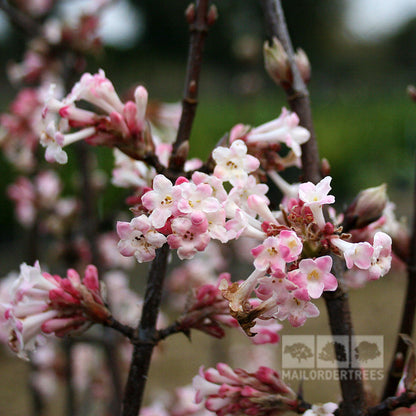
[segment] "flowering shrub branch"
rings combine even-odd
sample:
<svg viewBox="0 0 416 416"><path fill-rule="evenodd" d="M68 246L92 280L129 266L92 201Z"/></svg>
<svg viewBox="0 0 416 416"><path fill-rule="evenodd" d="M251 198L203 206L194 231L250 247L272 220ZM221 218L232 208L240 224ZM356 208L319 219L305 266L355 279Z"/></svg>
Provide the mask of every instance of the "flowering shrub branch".
<svg viewBox="0 0 416 416"><path fill-rule="evenodd" d="M279 343L282 320L297 328L321 313L314 301L325 298L332 335L354 335L346 288L362 286L389 273L395 246L399 247L402 259L407 257L409 239L404 238L382 186L362 191L344 213L336 215L328 166L320 162L306 84L310 77L310 66L304 51L294 53L279 0L261 0L271 41L265 48L265 66L274 81L285 90L290 108L274 119L255 127L237 123L218 143L205 164L199 159L188 160L189 141L197 106L202 57L207 32L218 16L208 0L198 0L185 11L190 30L190 44L182 105L151 103L147 90L139 85L124 103L103 71L84 73L71 89L72 78L82 71L84 53L98 48L96 13L109 3L105 0L97 3L91 13L81 18L76 29L35 24L40 47L29 49L22 64L13 66L13 78L39 86L21 91L7 114L0 115L5 129L0 142L6 156L20 171L31 176L18 178L7 193L15 204L17 217L23 227L32 227L34 238L44 232L62 243L70 266L65 277L42 272L38 262L32 267L23 263L19 277L9 276L0 286L0 336L20 358L38 360L34 373L57 364L56 352L39 353L47 340L83 333L96 323L103 329L64 344L68 415L77 413L76 396L95 395L95 402L102 402L100 393L110 398L101 413L121 411L123 416L137 416L141 408L151 360L159 342L178 332L190 338L193 329L217 338L226 337L226 328L238 329L256 345ZM189 389L179 390L172 405L156 404L143 409L143 414L190 416L251 414L273 416L290 410L307 416L381 414L398 407L413 405L415 386L414 345L406 339L413 352L404 366L405 348L399 343L386 390L387 400L368 409L360 376L340 378L342 403L309 404L291 389L276 371L260 363L253 371L234 368L220 361L214 368L202 368L194 380L195 404L186 399ZM114 231L100 235L93 201L103 183L91 168L90 145L110 147L114 152L113 184L132 191L127 201L134 218L118 221ZM45 150L46 162L68 163L67 146L76 145L81 172L81 203L61 196L62 185L58 176L43 169L35 157L39 143ZM215 242L241 244L245 238L251 270L224 272L225 258L213 249ZM131 267L132 263L151 262L143 300L128 288L127 280L121 269ZM415 310L413 264L416 260L413 244L409 257L409 285L402 332L410 334ZM2 1L1 6L20 27L26 23L20 13L48 15L53 3L34 4L25 2L14 10ZM161 311L163 289L168 289L172 308L179 311L177 319L168 326ZM288 184L279 173L288 167L300 168L302 183ZM165 284L171 250L185 262ZM269 201L267 178L283 193L282 201ZM122 406L119 364L128 372ZM95 389L88 373L99 374L101 385ZM91 346L102 348L104 359L96 365L97 348L91 353ZM84 269L84 278L74 269ZM83 237L77 241L74 230Z"/></svg>

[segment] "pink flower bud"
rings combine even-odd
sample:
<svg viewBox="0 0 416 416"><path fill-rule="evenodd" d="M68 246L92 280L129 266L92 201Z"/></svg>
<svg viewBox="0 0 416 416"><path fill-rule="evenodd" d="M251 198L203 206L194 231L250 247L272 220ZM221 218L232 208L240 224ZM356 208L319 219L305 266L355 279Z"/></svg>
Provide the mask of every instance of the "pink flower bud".
<svg viewBox="0 0 416 416"><path fill-rule="evenodd" d="M352 229L358 229L366 226L380 218L386 205L388 200L386 192L386 184L379 185L381 186L366 189L360 192L346 211L343 226L346 232Z"/></svg>

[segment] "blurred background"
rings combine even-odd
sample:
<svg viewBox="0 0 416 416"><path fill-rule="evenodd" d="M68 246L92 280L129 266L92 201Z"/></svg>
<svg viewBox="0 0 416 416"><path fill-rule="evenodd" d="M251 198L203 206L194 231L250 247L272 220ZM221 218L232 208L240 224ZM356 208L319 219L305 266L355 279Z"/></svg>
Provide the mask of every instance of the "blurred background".
<svg viewBox="0 0 416 416"><path fill-rule="evenodd" d="M386 182L391 195L400 190L400 200L410 193L412 183L416 132L415 107L405 93L407 85L416 82L416 3L411 0L398 0L394 2L379 2L375 0L287 0L283 3L294 46L305 50L313 67L310 87L314 117L321 155L330 161L333 185L340 203L347 201L362 188ZM272 84L263 68L262 47L266 38L259 4L255 1L222 0L217 5L220 17L208 36L202 74L200 104L191 141L191 155L204 158L217 140L236 123L257 125L276 117L286 103L284 93ZM189 0L169 2L158 0L120 1L106 11L100 27L105 46L102 53L89 61L88 72L95 72L102 67L120 95L134 85L141 83L147 87L151 99L169 102L181 100L188 43L188 29L183 15ZM6 79L6 63L21 60L24 44L22 36L11 27L0 13L0 57L4 64L0 70L0 111L5 111L15 92ZM62 1L61 13L69 20L89 4L88 0ZM11 206L5 199L1 199L1 238L9 238ZM0 182L3 190L10 177L10 167L2 158Z"/></svg>
<svg viewBox="0 0 416 416"><path fill-rule="evenodd" d="M412 0L379 1L375 0L284 0L283 5L294 45L305 50L312 65L310 88L314 119L321 156L330 160L333 189L340 209L362 188L387 183L389 195L397 204L398 216L410 214L416 149L416 106L406 95L406 86L416 82L416 2ZM263 67L262 48L266 37L258 1L221 0L217 2L219 19L208 35L201 82L200 103L191 140L191 155L205 158L221 136L237 123L257 125L277 117L286 103L284 93L269 80ZM120 95L139 82L147 87L151 98L171 103L181 100L189 36L184 14L189 0L149 0L133 1L121 0L106 11L101 27L104 44L103 53L89 60L87 70L93 73L102 67ZM393 280L370 285L353 297L354 318L358 320L357 332L389 335L396 325L387 330L379 315L386 312L382 298L391 305L401 304L403 281L393 275ZM13 220L13 207L5 195L5 189L16 173L0 154L0 241L2 272L6 272L24 260L20 244L24 231ZM174 338L164 361L155 363L148 394L156 393L156 384L163 378L167 387L189 382L201 361L194 348L200 340L198 334L193 345ZM24 38L10 26L0 13L0 111L4 113L17 92L6 79L6 67L9 62L20 61L24 50ZM0 416L24 415L25 403L16 411L7 406L9 397L14 393L13 383L22 381L28 370L24 363L0 354L0 367L10 376L0 390ZM88 0L64 0L60 12L69 19L87 4ZM124 194L110 188L98 203L109 211ZM111 152L107 149L99 149L100 166L108 172L112 164ZM302 330L306 333L315 333L327 322L324 316L318 321L308 322ZM386 364L394 340L386 336ZM182 379L165 379L165 371L180 374ZM391 322L398 322L399 307L389 314ZM212 360L212 348L204 344L203 353ZM219 356L227 348L221 342L215 345ZM322 391L315 390L318 400L327 400ZM62 176L72 169L70 165L60 168ZM189 365L183 367L184 355Z"/></svg>

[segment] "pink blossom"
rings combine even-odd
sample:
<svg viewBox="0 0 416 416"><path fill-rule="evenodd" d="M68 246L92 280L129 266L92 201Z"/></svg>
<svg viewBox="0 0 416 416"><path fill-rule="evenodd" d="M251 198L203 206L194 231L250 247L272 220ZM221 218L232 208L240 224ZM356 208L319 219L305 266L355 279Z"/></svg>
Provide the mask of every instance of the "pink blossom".
<svg viewBox="0 0 416 416"><path fill-rule="evenodd" d="M9 113L0 114L0 122L2 129L0 136L0 145L7 159L21 170L30 171L35 166L35 151L38 144L38 137L40 133L41 109L41 103L38 90L30 88L24 88L18 94L10 106Z"/></svg>
<svg viewBox="0 0 416 416"><path fill-rule="evenodd" d="M374 280L387 274L391 267L392 253L391 244L392 246L392 240L390 236L383 232L378 232L374 235L373 246L374 250L373 254L371 258L371 265L369 269L369 276L370 280Z"/></svg>
<svg viewBox="0 0 416 416"><path fill-rule="evenodd" d="M136 87L134 101L129 101L123 104L117 94L110 80L106 78L104 73L101 69L97 74L92 75L88 73L83 74L79 82L75 84L68 96L61 100L56 99L51 93L47 100L43 115L46 121L47 126L42 136L41 142L47 149L47 160L55 159L61 163L65 163L65 154L62 150L62 147L79 140L85 139L92 144L101 144L113 147L120 146L128 152L139 152L143 157L149 149L154 150L154 145L145 118L147 103L147 92L143 86ZM76 102L81 100L90 103L98 112L90 111L77 107ZM54 121L50 122L46 119L49 115L56 113L62 118L57 130ZM72 133L66 133L69 127L81 129Z"/></svg>
<svg viewBox="0 0 416 416"><path fill-rule="evenodd" d="M270 268L272 272L284 272L286 268L286 264L295 261L302 251L303 246L301 241L293 231L288 230L284 230L276 237L267 237L262 244L252 249L252 253L255 258L254 264L256 268L263 270Z"/></svg>
<svg viewBox="0 0 416 416"><path fill-rule="evenodd" d="M250 205L250 199L254 197L260 202L257 203L266 206L268 206L270 202L266 195L269 189L267 185L262 183L258 183L256 179L253 175L249 175L246 182L243 186L234 186L231 190L228 196L228 203L232 201L240 208L245 210L249 214L254 216L256 213L262 215Z"/></svg>
<svg viewBox="0 0 416 416"><path fill-rule="evenodd" d="M226 222L225 226L228 233L228 240L233 239L237 239L241 236L250 237L262 241L267 236L261 228L261 223L241 209L237 208L232 214L232 219Z"/></svg>
<svg viewBox="0 0 416 416"><path fill-rule="evenodd" d="M178 324L182 330L187 331L191 329L196 329L217 338L221 338L226 334L221 326L234 327L238 327L238 322L230 315L228 303L221 294L218 285L225 276L221 275L216 284L205 284L192 290L191 296L188 298L185 311L178 320Z"/></svg>
<svg viewBox="0 0 416 416"><path fill-rule="evenodd" d="M171 224L172 232L167 238L167 241L171 249L177 249L178 256L181 260L193 258L197 251L203 251L210 241L210 237L207 231L208 229L208 222L205 216L200 213L194 213L187 217L177 217L173 219Z"/></svg>
<svg viewBox="0 0 416 416"><path fill-rule="evenodd" d="M14 184L10 185L7 190L8 197L15 202L16 206L16 216L22 225L27 227L33 224L36 217L37 210L35 206L36 194L35 188L31 182L25 177L19 177Z"/></svg>
<svg viewBox="0 0 416 416"><path fill-rule="evenodd" d="M45 334L55 333L56 336L61 336L88 328L94 322L105 322L110 315L104 304L101 294L97 270L92 264L86 268L85 275L82 281L76 270L68 269L67 278L62 278L56 275L53 276L47 273L42 273L38 264L33 267L22 264L20 274L12 290L12 298L6 309L5 316L8 321L9 329L9 346L19 357L27 359L28 353L41 343Z"/></svg>
<svg viewBox="0 0 416 416"><path fill-rule="evenodd" d="M261 319L257 319L255 325L251 329L252 333L255 334L251 339L251 340L255 345L274 344L278 343L280 341L280 337L278 333L282 328L283 330L283 325L279 324L275 320L269 319L265 320Z"/></svg>
<svg viewBox="0 0 416 416"><path fill-rule="evenodd" d="M236 140L231 144L230 148L222 147L218 147L213 151L212 155L216 163L216 166L214 170L214 175L224 181L229 181L233 186L244 184L248 177L248 174L259 168L259 161L254 157L247 154L247 147L242 140Z"/></svg>
<svg viewBox="0 0 416 416"><path fill-rule="evenodd" d="M212 368L205 370L201 367L198 375L193 378L193 385L196 391L196 403L204 401L206 408L220 416L229 415L238 415L245 414L250 415L269 416L276 415L277 407L282 413L292 409L296 406L296 395L280 378L279 374L267 367L261 367L254 373L249 373L241 369L234 369L223 363L218 363L216 369ZM271 401L274 405L269 405Z"/></svg>
<svg viewBox="0 0 416 416"><path fill-rule="evenodd" d="M333 195L327 195L331 188L330 183L332 179L330 176L324 178L316 185L311 182L303 183L299 185L299 199L304 202L305 206L308 206L311 210L313 214L315 221L321 229L325 226L325 221L322 210L322 205L334 203L335 199Z"/></svg>
<svg viewBox="0 0 416 416"><path fill-rule="evenodd" d="M276 306L283 303L291 296L291 292L292 292L299 288L296 284L286 278L284 274L280 274L280 276L273 275L269 276L264 276L258 280L258 286L255 291L258 298L262 300L266 300L272 298L276 301ZM276 311L276 309L271 312L272 313Z"/></svg>
<svg viewBox="0 0 416 416"><path fill-rule="evenodd" d="M117 232L120 239L118 246L121 254L128 257L134 255L139 263L150 261L154 259L156 254L155 250L163 245L167 241L164 235L155 230L151 223L150 218L143 214L141 216L133 218L130 223L121 221L117 222Z"/></svg>
<svg viewBox="0 0 416 416"><path fill-rule="evenodd" d="M228 197L227 193L224 188L223 183L220 179L215 176L207 174L197 171L192 174L192 181L197 185L204 183L210 185L212 189L212 196L217 199L221 203L226 201Z"/></svg>
<svg viewBox="0 0 416 416"><path fill-rule="evenodd" d="M170 180L163 175L155 175L153 182L153 190L145 193L142 197L142 202L145 208L147 208L151 213L149 217L152 224L155 228L161 228L165 225L166 221L175 211L175 206L176 202L173 195L173 186Z"/></svg>
<svg viewBox="0 0 416 416"><path fill-rule="evenodd" d="M268 237L262 244L252 249L252 253L255 258L254 262L254 266L260 270L264 270L265 271L269 268L271 268L272 272L279 271L284 272L286 267L286 262L283 258L280 252L279 247L281 242L278 237Z"/></svg>
<svg viewBox="0 0 416 416"><path fill-rule="evenodd" d="M314 304L309 301L309 297L308 293L306 289L297 289L288 297L284 303L279 305L278 313L276 315L277 318L281 320L288 319L289 323L294 327L298 327L303 325L308 317L317 317L320 313L318 308Z"/></svg>
<svg viewBox="0 0 416 416"><path fill-rule="evenodd" d="M254 213L259 215L264 221L268 221L272 223L278 223L275 217L268 207L269 203L268 199L263 196L254 194L248 196L247 201L247 205L249 209L245 209L249 213Z"/></svg>
<svg viewBox="0 0 416 416"><path fill-rule="evenodd" d="M252 129L245 137L245 141L249 144L261 143L262 144L283 143L292 150L297 157L301 156L301 145L308 141L310 137L309 131L303 127L299 126L299 119L296 113L292 113L283 108L280 116L276 119Z"/></svg>
<svg viewBox="0 0 416 416"><path fill-rule="evenodd" d="M332 266L332 258L329 256L323 256L315 259L304 259L300 261L298 269L289 272L288 278L301 288L306 288L310 297L317 299L322 295L323 291L335 291L338 285L335 276L330 273Z"/></svg>
<svg viewBox="0 0 416 416"><path fill-rule="evenodd" d="M357 266L358 268L366 270L371 266L371 260L374 253L374 248L367 242L354 243L348 242L336 236L330 239L330 244L337 248L342 254L346 262L347 268L349 269L353 267L353 265Z"/></svg>
<svg viewBox="0 0 416 416"><path fill-rule="evenodd" d="M173 192L174 198L177 202L177 208L180 213L185 214L191 214L192 212L199 211L206 213L213 213L222 209L220 202L216 198L212 197L212 187L208 184L201 183L197 185L191 182L184 182L177 186Z"/></svg>

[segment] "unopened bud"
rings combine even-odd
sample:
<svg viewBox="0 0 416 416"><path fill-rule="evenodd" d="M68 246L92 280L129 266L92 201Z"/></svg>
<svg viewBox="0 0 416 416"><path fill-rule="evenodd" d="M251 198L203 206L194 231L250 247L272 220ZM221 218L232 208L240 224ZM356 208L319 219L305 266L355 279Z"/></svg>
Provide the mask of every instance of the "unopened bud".
<svg viewBox="0 0 416 416"><path fill-rule="evenodd" d="M407 88L407 93L412 100L416 102L416 87L413 85L409 85Z"/></svg>
<svg viewBox="0 0 416 416"><path fill-rule="evenodd" d="M136 119L137 125L139 130L143 129L145 121L145 116L147 107L148 97L148 93L146 89L142 86L138 86L135 91L134 94L137 111L136 114Z"/></svg>
<svg viewBox="0 0 416 416"><path fill-rule="evenodd" d="M351 229L357 229L362 228L377 220L382 214L388 200L386 192L386 184L382 184L382 185L364 190L359 193L351 205L346 210L344 222L344 231L347 231Z"/></svg>
<svg viewBox="0 0 416 416"><path fill-rule="evenodd" d="M310 80L311 76L311 66L308 58L305 52L300 48L298 48L294 57L295 58L295 62L299 70L301 77L303 80L306 85Z"/></svg>
<svg viewBox="0 0 416 416"><path fill-rule="evenodd" d="M331 167L329 162L328 159L324 158L321 161L321 173L323 177L329 176L330 175Z"/></svg>
<svg viewBox="0 0 416 416"><path fill-rule="evenodd" d="M264 48L264 56L265 66L266 70L270 76L277 85L280 85L289 81L291 73L290 66L287 54L283 47L281 43L277 38L273 38L272 45L265 41Z"/></svg>
<svg viewBox="0 0 416 416"><path fill-rule="evenodd" d="M194 3L192 3L186 8L185 15L186 19L188 23L189 24L193 24L195 21L195 15L196 17L195 11L195 7Z"/></svg>
<svg viewBox="0 0 416 416"><path fill-rule="evenodd" d="M207 22L208 26L212 26L216 21L218 17L218 11L216 6L215 5L211 5L211 6L209 9L207 16Z"/></svg>

